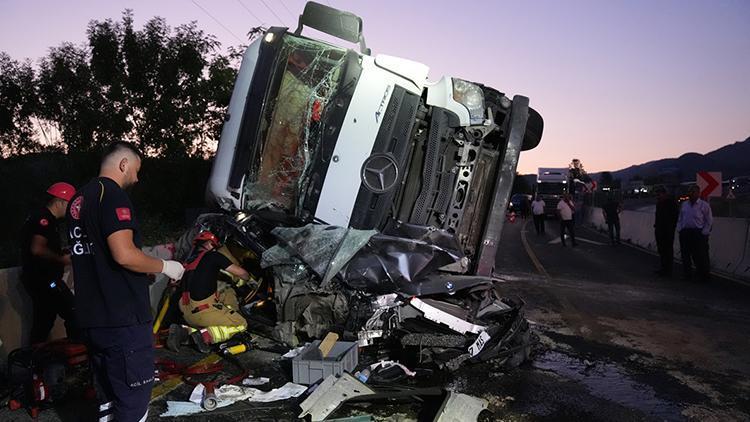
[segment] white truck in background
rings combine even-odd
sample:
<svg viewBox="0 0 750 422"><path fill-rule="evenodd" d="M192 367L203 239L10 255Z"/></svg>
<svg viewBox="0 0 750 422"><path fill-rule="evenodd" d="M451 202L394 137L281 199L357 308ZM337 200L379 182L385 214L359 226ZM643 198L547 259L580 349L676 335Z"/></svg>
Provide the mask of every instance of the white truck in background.
<svg viewBox="0 0 750 422"><path fill-rule="evenodd" d="M539 167L537 175L537 182L535 190L535 194L539 196L545 203L545 215L550 216L556 216L556 207L562 195L569 191L569 172L568 168L546 168Z"/></svg>

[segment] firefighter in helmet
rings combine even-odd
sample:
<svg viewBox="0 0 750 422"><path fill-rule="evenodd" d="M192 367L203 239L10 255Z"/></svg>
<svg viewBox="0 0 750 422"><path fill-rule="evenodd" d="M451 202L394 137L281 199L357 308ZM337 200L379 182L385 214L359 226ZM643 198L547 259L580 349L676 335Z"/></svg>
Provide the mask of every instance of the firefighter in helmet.
<svg viewBox="0 0 750 422"><path fill-rule="evenodd" d="M33 318L29 343L33 344L46 341L58 315L64 319L68 337L75 337L76 325L74 321L74 298L69 288L63 280L64 268L71 264L70 254L63 252L59 230L59 220L63 219L69 202L76 192L75 188L68 183L58 182L47 188L48 199L45 206L31 213L23 225L21 232L22 283L33 302Z"/></svg>
<svg viewBox="0 0 750 422"><path fill-rule="evenodd" d="M170 326L167 344L168 348L176 351L191 338L201 352L210 352L210 345L221 343L246 330L247 322L238 311L238 301L233 289L229 288L219 291L217 282L220 272L224 271L236 278L245 281L250 277L248 272L219 251L220 243L218 237L209 231L201 231L193 240L194 248L185 265L186 270L181 282L182 292L179 302L179 308L187 326L176 324Z"/></svg>

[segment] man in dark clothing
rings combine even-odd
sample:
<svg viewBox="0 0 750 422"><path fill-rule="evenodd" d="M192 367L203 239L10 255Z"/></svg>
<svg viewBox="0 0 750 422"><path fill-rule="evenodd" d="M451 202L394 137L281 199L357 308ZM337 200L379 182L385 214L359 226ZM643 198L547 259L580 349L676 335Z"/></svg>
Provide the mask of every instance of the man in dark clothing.
<svg viewBox="0 0 750 422"><path fill-rule="evenodd" d="M165 261L145 255L140 249L142 240L138 222L131 202L124 189L136 184L141 164L140 153L128 142L115 142L105 149L99 175L82 188L72 199L68 207L67 214L72 261L76 281L75 298L77 319L87 346L99 398L99 420L136 421L146 420L154 376L154 353L151 330L152 316L149 297L149 279L145 273L162 273L173 279L180 279L184 270L181 264L175 261Z"/></svg>
<svg viewBox="0 0 750 422"><path fill-rule="evenodd" d="M521 211L522 219L527 219L529 214L530 208L530 201L528 197L524 194L521 199L521 202L520 207Z"/></svg>
<svg viewBox="0 0 750 422"><path fill-rule="evenodd" d="M674 252L673 247L675 233L679 212L679 207L677 202L673 196L667 193L664 187L656 188L657 200L654 225L657 248L660 258L660 268L656 272L658 275L668 277L672 274Z"/></svg>
<svg viewBox="0 0 750 422"><path fill-rule="evenodd" d="M62 252L58 221L64 218L69 201L75 193L75 189L72 185L59 181L48 188L49 197L46 206L30 214L23 225L21 239L22 284L31 297L33 308L33 319L29 343L34 344L46 341L58 314L64 319L68 337L76 337L76 328L73 307L73 295L63 279L64 267L70 264L70 255Z"/></svg>
<svg viewBox="0 0 750 422"><path fill-rule="evenodd" d="M608 226L610 241L613 244L620 244L620 225L619 214L622 210L620 202L615 199L614 196L610 196L609 200L605 204L602 209L605 220Z"/></svg>

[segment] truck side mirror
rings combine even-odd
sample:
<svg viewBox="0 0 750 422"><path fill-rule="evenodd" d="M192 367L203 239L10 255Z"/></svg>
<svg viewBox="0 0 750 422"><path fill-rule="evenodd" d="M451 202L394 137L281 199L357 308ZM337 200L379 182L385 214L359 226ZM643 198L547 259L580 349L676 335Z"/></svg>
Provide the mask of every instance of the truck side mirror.
<svg viewBox="0 0 750 422"><path fill-rule="evenodd" d="M306 5L302 15L300 15L297 29L295 31L295 35L300 35L303 27L306 26L317 30L349 42L360 44L360 49L363 54L370 54L370 50L366 47L364 38L362 35L362 19L352 13L343 11L324 5L310 1Z"/></svg>

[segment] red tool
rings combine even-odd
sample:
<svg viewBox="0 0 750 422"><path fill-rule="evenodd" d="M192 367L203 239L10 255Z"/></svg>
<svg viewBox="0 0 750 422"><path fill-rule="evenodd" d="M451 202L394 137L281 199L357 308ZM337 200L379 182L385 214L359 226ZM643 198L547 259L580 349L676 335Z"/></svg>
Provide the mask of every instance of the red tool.
<svg viewBox="0 0 750 422"><path fill-rule="evenodd" d="M48 406L56 400L63 398L67 392L66 384L63 380L69 372L87 369L88 358L86 347L81 344L73 343L66 339L33 345L32 347L16 349L8 355L8 377L11 382L11 398L8 403L9 410L16 410L26 408L32 417L37 418L40 408Z"/></svg>

